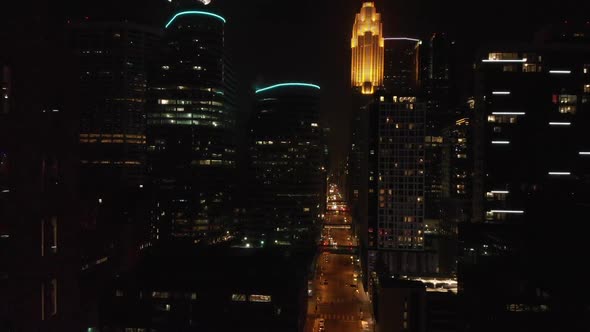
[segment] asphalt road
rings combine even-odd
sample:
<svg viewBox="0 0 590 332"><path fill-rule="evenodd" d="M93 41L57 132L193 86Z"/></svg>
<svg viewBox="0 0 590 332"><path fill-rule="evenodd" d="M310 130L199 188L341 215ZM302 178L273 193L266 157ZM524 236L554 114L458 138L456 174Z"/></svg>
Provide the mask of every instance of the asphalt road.
<svg viewBox="0 0 590 332"><path fill-rule="evenodd" d="M360 281L358 262L356 255L322 252L317 255L316 269L317 273L313 281L314 295L309 298L308 313L305 332L319 332L319 322L322 318L325 322L325 331L354 332L362 331L361 319L371 321L370 304ZM356 245L356 241L350 229L324 229L323 234L324 241L332 241L340 245ZM340 225L352 222L348 213L338 212L340 213L331 212L326 215L325 225L335 224Z"/></svg>

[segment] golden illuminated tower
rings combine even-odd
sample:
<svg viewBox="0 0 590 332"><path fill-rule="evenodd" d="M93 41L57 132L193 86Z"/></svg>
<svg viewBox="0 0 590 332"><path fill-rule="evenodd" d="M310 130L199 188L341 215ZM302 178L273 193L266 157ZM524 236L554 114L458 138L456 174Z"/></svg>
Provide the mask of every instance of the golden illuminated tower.
<svg viewBox="0 0 590 332"><path fill-rule="evenodd" d="M360 13L356 14L351 41L352 54L351 77L352 87L360 87L362 94L372 94L377 86L381 86L383 82L384 52L384 41L382 31L381 14L377 13L376 8L373 2L365 2L362 6Z"/></svg>

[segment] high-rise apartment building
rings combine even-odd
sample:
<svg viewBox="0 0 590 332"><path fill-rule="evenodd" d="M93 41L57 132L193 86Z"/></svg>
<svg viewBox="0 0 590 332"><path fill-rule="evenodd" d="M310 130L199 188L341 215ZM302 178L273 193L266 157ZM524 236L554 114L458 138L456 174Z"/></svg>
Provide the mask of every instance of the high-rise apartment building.
<svg viewBox="0 0 590 332"><path fill-rule="evenodd" d="M351 41L352 56L351 75L352 86L357 89L363 94L373 94L375 90L383 84L384 52L384 45L381 16L377 11L374 2L364 2L361 9L360 13L356 14Z"/></svg>
<svg viewBox="0 0 590 332"><path fill-rule="evenodd" d="M251 189L250 215L248 229L252 234L248 238L265 234L269 237L260 239L262 243L291 245L303 243L313 244L316 227L325 206L326 177L325 166L325 151L322 136L322 129L319 123L319 86L306 83L282 83L257 90L255 111L251 124L251 134L250 161L255 180Z"/></svg>
<svg viewBox="0 0 590 332"><path fill-rule="evenodd" d="M149 88L147 123L147 142L149 170L156 196L153 213L153 235L155 239L184 238L197 242L210 234L221 232L230 215L231 187L231 178L235 164L235 151L232 140L235 123L234 85L232 73L228 65L224 44L225 18L214 13L202 11L186 11L175 14L165 26L162 48Z"/></svg>
<svg viewBox="0 0 590 332"><path fill-rule="evenodd" d="M409 249L422 249L423 244L424 182L424 149L423 145L424 131L424 112L423 105L416 102L416 97L379 96L378 102L373 105L378 127L374 128L378 135L375 141L375 149L371 146L369 151L370 155L376 154L376 170L368 181L377 183L375 195L378 203L378 211L376 239L375 245L380 248Z"/></svg>
<svg viewBox="0 0 590 332"><path fill-rule="evenodd" d="M413 274L434 271L432 257L424 254L424 128L425 106L414 97L402 97L386 93L375 95L373 102L367 105L365 124L367 128L367 145L361 148L367 154L362 173L366 175L366 186L362 186L360 197L366 200L368 267L369 272L373 272L378 260L382 262L387 274Z"/></svg>
<svg viewBox="0 0 590 332"><path fill-rule="evenodd" d="M399 274L412 275L436 272L436 254L425 250L424 219L425 174L424 169L425 146L424 139L425 104L417 101L415 96L404 97L385 92L380 92L373 95L373 100L360 110L355 146L356 152L359 156L356 171L351 179L358 178L358 206L356 220L361 246L362 254L367 286L371 289L371 280L378 280L378 274L393 275Z"/></svg>
<svg viewBox="0 0 590 332"><path fill-rule="evenodd" d="M422 55L424 47L419 39L404 37L384 37L385 45L384 89L388 92L404 96L416 96L427 104L424 150L425 185L424 192L425 219L429 224L441 222L441 162L443 138L440 132L441 125L434 125L439 119L428 106L436 102L424 87L422 83L422 77L426 74L421 68L423 61L430 58ZM431 82L427 78L425 82Z"/></svg>

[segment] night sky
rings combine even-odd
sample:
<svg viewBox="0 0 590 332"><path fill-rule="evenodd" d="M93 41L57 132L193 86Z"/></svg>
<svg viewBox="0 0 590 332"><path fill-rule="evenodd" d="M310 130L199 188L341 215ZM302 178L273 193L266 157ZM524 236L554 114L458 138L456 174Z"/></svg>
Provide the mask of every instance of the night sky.
<svg viewBox="0 0 590 332"><path fill-rule="evenodd" d="M233 61L239 83L240 126L244 129L251 104L251 94L254 88L282 81L301 81L317 83L322 86L322 117L324 125L332 128L331 147L334 154L332 160L341 160L345 155L347 145L351 110L349 82L350 38L354 15L360 9L362 0L213 0L209 9L223 15L228 21L226 43ZM470 61L472 51L485 42L493 40L529 40L536 28L544 24L567 20L590 21L590 5L588 1L572 0L555 1L547 5L537 2L518 0L474 1L402 0L377 0L376 5L383 17L385 36L407 36L424 38L433 32L447 32L457 40L457 44L463 51L466 61ZM79 19L88 15L90 20L127 18L128 20L162 26L172 14L161 9L166 0L72 0L56 1L38 0L48 4L49 11L40 10L39 15L49 14L54 20ZM30 3L10 7L3 13L14 20L29 15Z"/></svg>

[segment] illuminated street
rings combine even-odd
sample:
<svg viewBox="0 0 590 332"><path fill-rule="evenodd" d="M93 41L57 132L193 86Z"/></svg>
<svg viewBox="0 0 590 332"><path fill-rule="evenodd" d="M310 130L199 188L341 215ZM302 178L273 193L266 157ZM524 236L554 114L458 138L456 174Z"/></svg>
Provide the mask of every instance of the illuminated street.
<svg viewBox="0 0 590 332"><path fill-rule="evenodd" d="M357 242L351 230L351 218L347 211L346 204L341 202L341 195L336 187L332 186L329 195L328 211L325 220L320 247L316 263L316 274L312 284L313 294L309 299L308 316L305 331L359 331L368 330L366 321L371 321L370 304L360 281L360 270L356 247ZM324 330L320 327L322 319L324 323Z"/></svg>

